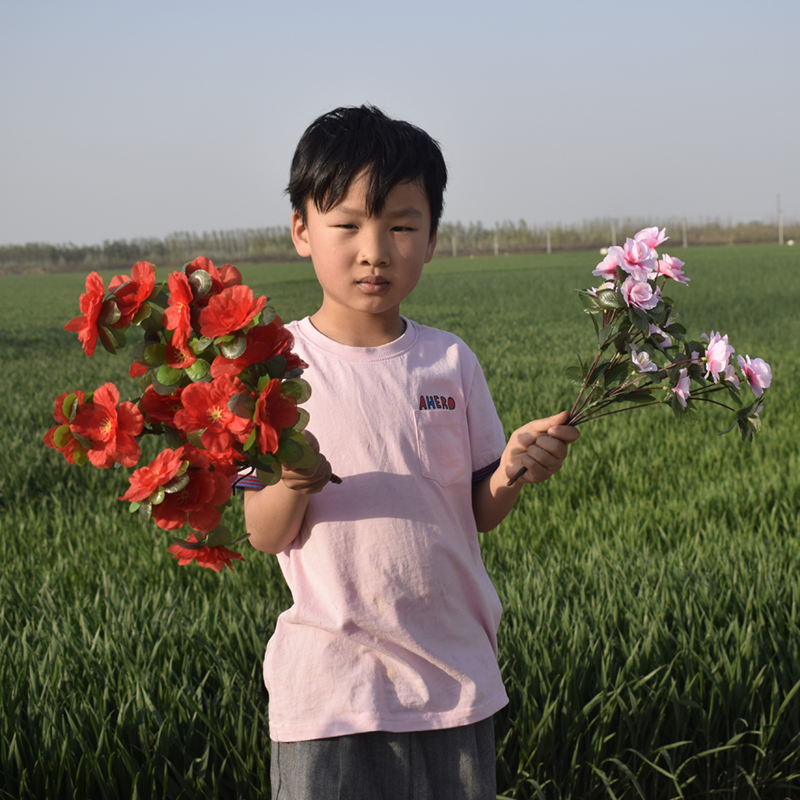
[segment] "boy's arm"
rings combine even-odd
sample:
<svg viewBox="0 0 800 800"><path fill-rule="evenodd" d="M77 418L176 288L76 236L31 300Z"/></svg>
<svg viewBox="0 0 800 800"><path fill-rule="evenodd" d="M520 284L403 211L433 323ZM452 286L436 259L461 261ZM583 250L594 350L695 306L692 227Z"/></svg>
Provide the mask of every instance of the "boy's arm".
<svg viewBox="0 0 800 800"><path fill-rule="evenodd" d="M478 530L483 532L491 530L503 520L512 508L524 484L541 482L547 479L560 469L567 455L568 445L577 440L579 433L576 428L565 425L568 415L566 411L552 417L533 421L515 431L511 436L503 452L498 469L492 475L473 485L473 509ZM524 466L528 470L511 486L506 485Z"/></svg>
<svg viewBox="0 0 800 800"><path fill-rule="evenodd" d="M247 489L244 494L244 508L247 531L250 535L249 541L256 549L273 554L280 553L288 547L299 533L311 495L321 491L331 478L332 471L327 459L318 452L318 444L312 434L306 431L306 440L317 453L317 461L308 469L296 470L287 465L283 467L282 479L277 483L257 491Z"/></svg>

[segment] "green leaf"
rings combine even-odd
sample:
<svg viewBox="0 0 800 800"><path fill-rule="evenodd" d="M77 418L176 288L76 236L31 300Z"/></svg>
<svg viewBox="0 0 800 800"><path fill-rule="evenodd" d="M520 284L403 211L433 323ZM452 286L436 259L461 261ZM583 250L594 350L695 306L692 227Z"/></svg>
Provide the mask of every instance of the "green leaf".
<svg viewBox="0 0 800 800"><path fill-rule="evenodd" d="M139 511L140 515L144 520L149 521L152 517L152 504L148 501L143 501L140 506Z"/></svg>
<svg viewBox="0 0 800 800"><path fill-rule="evenodd" d="M287 437L281 441L275 455L280 462L294 465L299 461L303 460L305 454L302 446L296 441Z"/></svg>
<svg viewBox="0 0 800 800"><path fill-rule="evenodd" d="M167 494L173 494L179 492L187 486L189 481L189 476L186 472L175 477L163 486L164 492Z"/></svg>
<svg viewBox="0 0 800 800"><path fill-rule="evenodd" d="M583 384L584 380L583 372L580 367L570 366L565 369L565 374L568 379L573 382L579 384Z"/></svg>
<svg viewBox="0 0 800 800"><path fill-rule="evenodd" d="M151 314L151 308L149 304L143 303L138 310L132 319L132 323L137 325L141 325L142 321L148 318Z"/></svg>
<svg viewBox="0 0 800 800"><path fill-rule="evenodd" d="M630 362L622 362L607 370L604 374L604 382L606 387L608 387L612 384L622 381L630 372Z"/></svg>
<svg viewBox="0 0 800 800"><path fill-rule="evenodd" d="M70 393L62 400L62 412L64 416L69 422L73 421L78 410L77 395L74 393Z"/></svg>
<svg viewBox="0 0 800 800"><path fill-rule="evenodd" d="M184 438L180 435L176 429L168 426L164 426L163 433L166 445L170 448L176 449L185 444Z"/></svg>
<svg viewBox="0 0 800 800"><path fill-rule="evenodd" d="M214 342L212 338L202 336L197 338L193 337L190 341L190 345L195 353L199 354L203 352Z"/></svg>
<svg viewBox="0 0 800 800"><path fill-rule="evenodd" d="M145 345L143 349L143 358L145 363L149 366L160 366L166 363L165 350L165 344L149 344L141 343ZM134 356L136 355L136 351L134 351Z"/></svg>
<svg viewBox="0 0 800 800"><path fill-rule="evenodd" d="M230 398L227 405L229 411L238 417L245 419L252 420L255 412L256 402L251 395L242 393L237 393Z"/></svg>
<svg viewBox="0 0 800 800"><path fill-rule="evenodd" d="M173 368L165 364L159 367L156 377L158 381L163 385L168 387L172 387L180 381L183 375L183 370Z"/></svg>
<svg viewBox="0 0 800 800"><path fill-rule="evenodd" d="M598 334L598 341L601 351L608 345L609 341L616 333L616 325L612 324L603 327Z"/></svg>
<svg viewBox="0 0 800 800"><path fill-rule="evenodd" d="M148 501L153 505L157 505L161 504L164 500L166 495L165 489L163 486L159 486L151 494L148 498Z"/></svg>
<svg viewBox="0 0 800 800"><path fill-rule="evenodd" d="M73 438L68 424L64 424L57 428L53 435L53 443L59 448L65 447Z"/></svg>
<svg viewBox="0 0 800 800"><path fill-rule="evenodd" d="M186 437L186 439L190 444L196 448L201 450L205 450L205 447L202 441L202 436L206 429L202 429L202 430L190 432Z"/></svg>
<svg viewBox="0 0 800 800"><path fill-rule="evenodd" d="M645 390L641 390L621 394L614 397L614 402L630 402L636 404L651 402L655 399L651 391Z"/></svg>
<svg viewBox="0 0 800 800"><path fill-rule="evenodd" d="M258 325L265 326L271 323L275 318L277 313L275 309L267 303L260 316L259 320Z"/></svg>
<svg viewBox="0 0 800 800"><path fill-rule="evenodd" d="M250 450L254 446L257 436L257 429L258 428L254 427L247 439L243 445L243 449L246 451Z"/></svg>
<svg viewBox="0 0 800 800"><path fill-rule="evenodd" d="M217 340L220 352L224 357L233 360L240 357L246 351L246 334L241 331L237 331L231 341L226 342Z"/></svg>
<svg viewBox="0 0 800 800"><path fill-rule="evenodd" d="M212 281L208 272L201 269L197 269L187 278L190 285L194 299L199 299L205 296L210 290L212 286Z"/></svg>
<svg viewBox="0 0 800 800"><path fill-rule="evenodd" d="M307 426L310 420L310 414L306 409L298 407L298 419L293 428L297 431L303 431Z"/></svg>
<svg viewBox="0 0 800 800"><path fill-rule="evenodd" d="M203 359L198 359L184 370L186 373L193 382L200 381L208 375L209 371L209 363Z"/></svg>
<svg viewBox="0 0 800 800"><path fill-rule="evenodd" d="M92 442L80 434L72 432L73 437L77 440L82 447L87 451L92 449Z"/></svg>
<svg viewBox="0 0 800 800"><path fill-rule="evenodd" d="M115 340L112 336L109 328L99 325L98 326L98 338L105 350L112 354L116 354L117 349Z"/></svg>
<svg viewBox="0 0 800 800"><path fill-rule="evenodd" d="M143 330L148 334L157 334L163 329L163 311L153 305L150 305L150 313L148 316L141 320L140 324Z"/></svg>
<svg viewBox="0 0 800 800"><path fill-rule="evenodd" d="M307 381L301 378L295 378L283 382L282 387L282 393L293 396L299 404L307 401L311 395L311 388Z"/></svg>
<svg viewBox="0 0 800 800"><path fill-rule="evenodd" d="M221 524L206 535L206 546L213 547L229 545L233 543L233 537L229 528Z"/></svg>
<svg viewBox="0 0 800 800"><path fill-rule="evenodd" d="M126 344L126 335L124 330L113 328L109 328L108 330L111 335L114 339L116 343L117 348L124 348Z"/></svg>
<svg viewBox="0 0 800 800"><path fill-rule="evenodd" d="M165 396L169 395L173 393L175 389L175 385L166 385L162 383L158 380L157 374L154 374L152 380L152 386L155 392L160 395Z"/></svg>
<svg viewBox="0 0 800 800"><path fill-rule="evenodd" d="M287 365L286 358L281 353L269 359L265 364L268 375L274 379L283 379L286 373Z"/></svg>
<svg viewBox="0 0 800 800"><path fill-rule="evenodd" d="M282 472L279 467L273 467L268 470L258 469L256 474L259 481L266 486L274 485L280 481Z"/></svg>
<svg viewBox="0 0 800 800"><path fill-rule="evenodd" d="M637 329L646 333L649 329L649 321L646 313L641 309L632 306L628 308L628 317L632 325Z"/></svg>
<svg viewBox="0 0 800 800"><path fill-rule="evenodd" d="M109 326L114 324L119 321L122 315L117 304L117 300L112 296L103 302L100 313L97 320L98 325L102 325Z"/></svg>
<svg viewBox="0 0 800 800"><path fill-rule="evenodd" d="M578 290L580 293L580 300L585 312L592 315L600 314L601 310L598 306L594 296L586 292Z"/></svg>
<svg viewBox="0 0 800 800"><path fill-rule="evenodd" d="M129 513L134 513L138 511L142 503L138 502L131 502L129 508Z"/></svg>
<svg viewBox="0 0 800 800"><path fill-rule="evenodd" d="M598 291L597 302L598 306L605 310L612 310L625 307L624 299L619 293L608 289Z"/></svg>

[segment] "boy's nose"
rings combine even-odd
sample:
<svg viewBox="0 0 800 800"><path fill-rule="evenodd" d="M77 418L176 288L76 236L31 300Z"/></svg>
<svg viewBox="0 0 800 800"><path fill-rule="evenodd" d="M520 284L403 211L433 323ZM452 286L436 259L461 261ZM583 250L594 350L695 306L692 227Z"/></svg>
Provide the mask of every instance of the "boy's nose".
<svg viewBox="0 0 800 800"><path fill-rule="evenodd" d="M387 243L381 235L364 232L361 238L360 243L358 260L360 264L374 266L386 266L389 262L389 251Z"/></svg>

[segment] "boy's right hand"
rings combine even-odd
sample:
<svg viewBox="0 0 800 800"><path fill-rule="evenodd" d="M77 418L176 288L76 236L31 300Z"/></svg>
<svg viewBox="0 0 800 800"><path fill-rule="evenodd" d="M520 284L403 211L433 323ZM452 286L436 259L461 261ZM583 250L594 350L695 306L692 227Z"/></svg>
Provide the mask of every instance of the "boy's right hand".
<svg viewBox="0 0 800 800"><path fill-rule="evenodd" d="M303 469L295 469L291 464L283 464L282 469L282 482L288 488L301 494L314 494L320 492L330 480L332 475L332 469L325 456L320 453L319 443L311 432L306 430L303 433L307 443L317 454L315 462L310 467Z"/></svg>

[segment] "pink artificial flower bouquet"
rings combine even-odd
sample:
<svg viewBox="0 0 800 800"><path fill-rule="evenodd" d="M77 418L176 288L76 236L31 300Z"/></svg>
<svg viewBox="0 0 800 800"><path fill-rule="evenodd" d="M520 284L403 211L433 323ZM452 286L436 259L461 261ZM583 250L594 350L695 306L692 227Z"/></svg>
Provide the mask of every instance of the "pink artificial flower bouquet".
<svg viewBox="0 0 800 800"><path fill-rule="evenodd" d="M598 337L598 352L592 361L569 368L568 375L582 386L570 412L568 424L574 425L644 405L669 404L679 419L695 413L700 402L710 402L724 407L735 414L735 422L726 432L737 426L746 442L760 429L761 402L772 381L771 367L760 358L738 357L739 375L730 359L736 350L728 343L728 336L713 331L700 337L705 343L685 340L686 329L676 321L673 301L663 294L669 280L686 285L690 280L683 272L684 262L669 255L660 256L655 248L668 239L663 228L651 227L640 231L622 247L612 246L593 274L603 279L602 286L581 291L585 312L590 315ZM738 410L713 397L722 391ZM752 390L753 399L742 399L742 386ZM620 403L633 404L622 408L611 408Z"/></svg>

